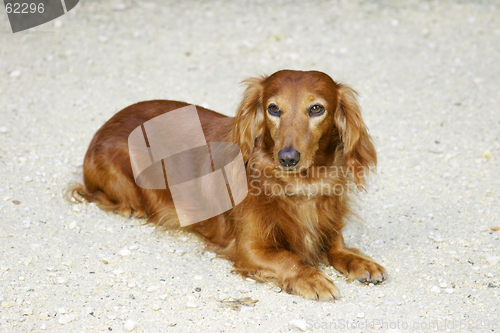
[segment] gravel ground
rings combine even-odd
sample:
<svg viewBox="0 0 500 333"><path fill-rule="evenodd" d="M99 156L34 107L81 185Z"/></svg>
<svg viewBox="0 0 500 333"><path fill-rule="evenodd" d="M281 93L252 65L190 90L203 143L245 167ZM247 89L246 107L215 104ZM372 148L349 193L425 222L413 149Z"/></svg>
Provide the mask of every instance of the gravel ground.
<svg viewBox="0 0 500 333"><path fill-rule="evenodd" d="M108 1L84 0L72 11L57 20L21 33L12 34L4 10L0 18L0 332L57 332L124 331L147 332L286 332L290 331L425 332L435 325L437 331L500 331L500 230L500 139L500 3L496 1L340 1L277 2L195 1ZM364 116L376 142L379 155L379 173L358 205L365 222L351 224L345 232L347 243L360 248L387 268L390 280L378 286L348 283L330 267L323 267L340 289L342 299L332 303L308 301L232 275L230 263L203 250L203 245L194 235L155 232L152 227L101 211L91 204L71 205L61 197L67 182L77 178L86 148L94 132L119 109L138 101L156 98L182 100L233 115L242 92L239 82L248 77L285 68L321 70L359 90Z"/></svg>

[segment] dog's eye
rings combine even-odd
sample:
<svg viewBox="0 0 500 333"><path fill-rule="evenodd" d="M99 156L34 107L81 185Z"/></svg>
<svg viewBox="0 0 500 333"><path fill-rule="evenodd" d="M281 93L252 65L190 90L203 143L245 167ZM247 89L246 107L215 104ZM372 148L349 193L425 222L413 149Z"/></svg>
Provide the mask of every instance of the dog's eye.
<svg viewBox="0 0 500 333"><path fill-rule="evenodd" d="M280 117L279 116L281 115L281 111L279 109L277 105L273 104L270 104L268 108L268 113L271 115Z"/></svg>
<svg viewBox="0 0 500 333"><path fill-rule="evenodd" d="M312 106L311 106L308 112L310 116L317 116L323 114L325 110L323 106L317 104Z"/></svg>

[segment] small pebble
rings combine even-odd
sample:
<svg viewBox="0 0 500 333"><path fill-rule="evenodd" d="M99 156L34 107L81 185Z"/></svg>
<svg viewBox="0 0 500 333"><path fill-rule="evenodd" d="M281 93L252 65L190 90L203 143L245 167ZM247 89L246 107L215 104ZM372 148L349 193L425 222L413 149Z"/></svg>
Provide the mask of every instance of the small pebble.
<svg viewBox="0 0 500 333"><path fill-rule="evenodd" d="M9 75L12 78L16 78L20 76L21 75L21 71L19 70L14 70L10 72Z"/></svg>
<svg viewBox="0 0 500 333"><path fill-rule="evenodd" d="M11 303L6 301L4 301L0 303L0 306L3 308L9 308L11 305Z"/></svg>
<svg viewBox="0 0 500 333"><path fill-rule="evenodd" d="M491 159L492 157L491 151L487 149L487 151L486 149L483 153L483 157L487 159Z"/></svg>
<svg viewBox="0 0 500 333"><path fill-rule="evenodd" d="M433 238L434 242L443 242L443 238L440 236L436 236Z"/></svg>
<svg viewBox="0 0 500 333"><path fill-rule="evenodd" d="M117 276L118 276L124 273L124 271L122 270L115 270L111 271Z"/></svg>
<svg viewBox="0 0 500 333"><path fill-rule="evenodd" d="M8 128L6 127L0 127L0 133L7 133L8 132Z"/></svg>
<svg viewBox="0 0 500 333"><path fill-rule="evenodd" d="M161 305L158 303L154 303L152 307L153 310L155 311L159 311L161 309Z"/></svg>
<svg viewBox="0 0 500 333"><path fill-rule="evenodd" d="M245 287L238 287L238 289L237 290L241 293L249 293L251 290Z"/></svg>
<svg viewBox="0 0 500 333"><path fill-rule="evenodd" d="M124 326L125 330L129 332L135 330L137 323L134 321L130 319L129 319L125 321Z"/></svg>
<svg viewBox="0 0 500 333"><path fill-rule="evenodd" d="M298 328L303 331L307 330L307 324L306 320L300 319L301 320L295 319L294 319L289 322L289 324L294 326Z"/></svg>
<svg viewBox="0 0 500 333"><path fill-rule="evenodd" d="M439 283L439 287L442 288L446 288L447 286L448 285L444 282L440 282L442 283Z"/></svg>
<svg viewBox="0 0 500 333"><path fill-rule="evenodd" d="M438 286L434 286L429 290L433 293L439 294L440 292L440 288Z"/></svg>
<svg viewBox="0 0 500 333"><path fill-rule="evenodd" d="M47 327L48 326L44 323L43 322L41 326L40 324L40 329L43 330L45 330Z"/></svg>
<svg viewBox="0 0 500 333"><path fill-rule="evenodd" d="M198 304L194 302L190 301L186 303L186 308L194 308L198 307Z"/></svg>
<svg viewBox="0 0 500 333"><path fill-rule="evenodd" d="M500 230L500 226L491 226L490 229L494 231L499 231Z"/></svg>
<svg viewBox="0 0 500 333"><path fill-rule="evenodd" d="M364 318L365 316L366 315L362 312L361 312L357 314L357 318Z"/></svg>
<svg viewBox="0 0 500 333"><path fill-rule="evenodd" d="M148 287L146 291L149 292L155 292L159 290L160 288L160 286L156 285L152 285Z"/></svg>
<svg viewBox="0 0 500 333"><path fill-rule="evenodd" d="M122 11L126 9L127 9L127 5L123 3L119 2L112 4L112 9L116 11Z"/></svg>
<svg viewBox="0 0 500 333"><path fill-rule="evenodd" d="M67 279L66 279L62 277L58 277L56 280L57 283L59 284L63 284L67 282Z"/></svg>
<svg viewBox="0 0 500 333"><path fill-rule="evenodd" d="M171 247L166 247L165 250L165 252L170 253L174 253L175 251L175 249Z"/></svg>
<svg viewBox="0 0 500 333"><path fill-rule="evenodd" d="M450 294L454 293L454 289L452 288L446 288L445 291L446 293Z"/></svg>
<svg viewBox="0 0 500 333"><path fill-rule="evenodd" d="M119 256L111 256L107 257L104 257L100 259L105 263L108 264L114 263L119 261L121 257Z"/></svg>
<svg viewBox="0 0 500 333"><path fill-rule="evenodd" d="M66 314L67 312L67 310L65 308L61 307L62 308L58 308L57 311L59 314Z"/></svg>
<svg viewBox="0 0 500 333"><path fill-rule="evenodd" d="M22 315L24 316L28 316L33 314L33 310L30 308L26 308L22 310Z"/></svg>
<svg viewBox="0 0 500 333"><path fill-rule="evenodd" d="M76 221L72 221L68 226L69 229L73 229L77 228L77 224Z"/></svg>
<svg viewBox="0 0 500 333"><path fill-rule="evenodd" d="M22 179L26 182L32 182L33 180L33 178L29 176L26 176Z"/></svg>
<svg viewBox="0 0 500 333"><path fill-rule="evenodd" d="M108 314L106 317L110 320L115 320L117 318L116 315Z"/></svg>
<svg viewBox="0 0 500 333"><path fill-rule="evenodd" d="M126 256L130 256L131 255L131 251L127 248L125 248L121 249L118 253L120 255L124 257Z"/></svg>
<svg viewBox="0 0 500 333"><path fill-rule="evenodd" d="M500 261L500 256L490 256L492 257L487 257L486 260L489 265L495 265L499 263Z"/></svg>
<svg viewBox="0 0 500 333"><path fill-rule="evenodd" d="M154 230L155 229L149 228L145 229L143 229L143 233L148 234L152 234Z"/></svg>
<svg viewBox="0 0 500 333"><path fill-rule="evenodd" d="M66 314L68 315L63 315L59 318L58 322L61 324L67 324L75 320L76 318L77 317L73 314Z"/></svg>
<svg viewBox="0 0 500 333"><path fill-rule="evenodd" d="M19 205L21 202L18 200L14 200L11 202L15 205Z"/></svg>

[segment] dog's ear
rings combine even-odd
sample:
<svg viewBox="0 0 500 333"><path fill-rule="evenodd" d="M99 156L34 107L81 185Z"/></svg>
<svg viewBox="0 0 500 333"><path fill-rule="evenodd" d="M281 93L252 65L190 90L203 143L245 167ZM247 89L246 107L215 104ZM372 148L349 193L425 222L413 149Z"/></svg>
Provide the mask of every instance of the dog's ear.
<svg viewBox="0 0 500 333"><path fill-rule="evenodd" d="M241 83L248 85L243 95L243 98L238 108L233 126L228 136L228 141L231 141L235 143L240 147L245 163L247 162L254 149L256 139L262 135L264 130L264 115L262 105L262 98L263 88L262 83L265 78L264 76L259 78L249 78Z"/></svg>
<svg viewBox="0 0 500 333"><path fill-rule="evenodd" d="M354 181L359 188L363 189L367 175L376 166L377 160L376 152L366 126L361 116L360 108L357 99L357 93L351 88L343 84L338 84L338 106L335 115L335 124L340 134L343 145L343 155L347 166L351 171Z"/></svg>

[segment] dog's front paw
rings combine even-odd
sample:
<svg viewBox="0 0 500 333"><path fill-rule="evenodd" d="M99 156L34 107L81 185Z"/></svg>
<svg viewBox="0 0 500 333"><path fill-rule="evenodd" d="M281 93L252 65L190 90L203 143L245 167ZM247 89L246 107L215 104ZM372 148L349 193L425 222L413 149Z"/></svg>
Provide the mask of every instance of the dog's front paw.
<svg viewBox="0 0 500 333"><path fill-rule="evenodd" d="M370 283L377 284L382 282L387 279L387 275L385 269L380 265L373 261L365 258L353 255L347 265L347 270L346 275L349 280L357 280L363 283Z"/></svg>
<svg viewBox="0 0 500 333"><path fill-rule="evenodd" d="M309 267L296 276L288 279L285 283L285 290L289 293L298 295L308 299L314 299L324 301L332 301L339 298L339 292L332 280L321 271L310 267Z"/></svg>

